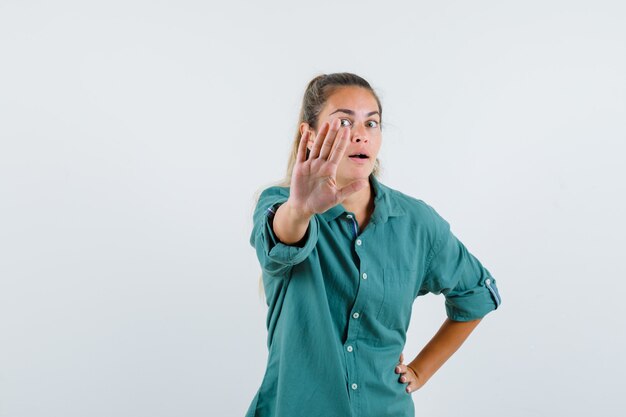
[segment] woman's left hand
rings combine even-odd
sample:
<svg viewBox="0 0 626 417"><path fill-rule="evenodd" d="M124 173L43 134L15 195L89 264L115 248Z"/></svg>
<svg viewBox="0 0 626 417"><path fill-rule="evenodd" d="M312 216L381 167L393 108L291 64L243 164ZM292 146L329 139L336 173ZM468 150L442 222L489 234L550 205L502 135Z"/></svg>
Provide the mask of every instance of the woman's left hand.
<svg viewBox="0 0 626 417"><path fill-rule="evenodd" d="M406 388L406 392L410 394L415 391L422 387L424 383L420 378L416 371L412 368L408 366L403 364L403 353L401 353L399 360L399 364L395 367L395 372L400 375L398 382L407 384Z"/></svg>

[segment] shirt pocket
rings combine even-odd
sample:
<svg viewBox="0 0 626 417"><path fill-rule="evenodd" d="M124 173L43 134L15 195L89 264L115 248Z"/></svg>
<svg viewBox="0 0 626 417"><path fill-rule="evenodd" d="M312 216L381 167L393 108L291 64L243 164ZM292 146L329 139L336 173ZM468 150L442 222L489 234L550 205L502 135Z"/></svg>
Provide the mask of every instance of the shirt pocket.
<svg viewBox="0 0 626 417"><path fill-rule="evenodd" d="M377 320L385 326L391 329L399 329L403 331L407 330L409 325L412 308L415 297L417 277L417 270L404 267L397 267L386 267L383 271L383 290L384 294L382 304L377 316Z"/></svg>

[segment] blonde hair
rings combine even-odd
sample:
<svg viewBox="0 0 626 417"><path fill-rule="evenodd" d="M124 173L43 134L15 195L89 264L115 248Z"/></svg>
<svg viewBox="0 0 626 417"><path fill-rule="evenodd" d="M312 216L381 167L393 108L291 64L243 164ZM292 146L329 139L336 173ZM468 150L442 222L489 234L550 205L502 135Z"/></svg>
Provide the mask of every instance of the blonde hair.
<svg viewBox="0 0 626 417"><path fill-rule="evenodd" d="M298 148L301 136L300 132L300 128L301 123L306 123L317 132L319 114L330 96L338 89L344 87L356 86L367 89L372 95L377 103L380 116L380 126L382 130L382 106L379 97L369 83L361 77L355 74L344 72L342 73L323 74L315 77L308 84L303 95L302 103L298 121L288 160L286 174L284 178L278 185L286 187L290 186L293 169L296 161ZM372 173L375 177L379 176L381 168L379 159L377 157ZM259 295L262 300L264 297L264 289L262 273L259 279ZM308 149L305 157L309 156Z"/></svg>

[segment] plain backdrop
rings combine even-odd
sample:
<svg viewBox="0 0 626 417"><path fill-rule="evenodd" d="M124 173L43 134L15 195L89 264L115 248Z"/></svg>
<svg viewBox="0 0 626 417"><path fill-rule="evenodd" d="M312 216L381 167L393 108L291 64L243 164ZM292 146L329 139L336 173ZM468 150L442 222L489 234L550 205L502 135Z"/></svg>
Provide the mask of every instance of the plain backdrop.
<svg viewBox="0 0 626 417"><path fill-rule="evenodd" d="M624 281L626 190L626 5L621 1L321 1L304 3L275 0L221 3L209 1L0 1L0 417L243 416L261 382L267 357L264 299L257 293L260 268L249 241L255 193L284 177L289 148L295 132L301 97L308 80L321 73L348 71L366 77L381 96L383 107L382 183L430 203L451 225L453 231L496 278L503 301L500 308L486 316L463 346L413 398L419 416L623 416L623 376L626 372ZM444 297L428 295L416 300L404 355L411 361L445 320Z"/></svg>

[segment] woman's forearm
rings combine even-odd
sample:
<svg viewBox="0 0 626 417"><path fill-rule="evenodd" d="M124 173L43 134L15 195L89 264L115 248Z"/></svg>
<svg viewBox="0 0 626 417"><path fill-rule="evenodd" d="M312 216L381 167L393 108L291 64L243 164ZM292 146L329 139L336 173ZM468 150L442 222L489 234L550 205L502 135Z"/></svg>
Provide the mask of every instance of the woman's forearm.
<svg viewBox="0 0 626 417"><path fill-rule="evenodd" d="M272 224L273 230L277 238L283 243L289 245L298 245L305 236L307 231L312 214L307 213L303 213L292 206L288 200L277 209Z"/></svg>
<svg viewBox="0 0 626 417"><path fill-rule="evenodd" d="M465 322L452 321L448 318L435 335L416 357L408 366L413 369L417 373L421 383L424 384L452 355L463 343L474 329L479 323L481 319Z"/></svg>

